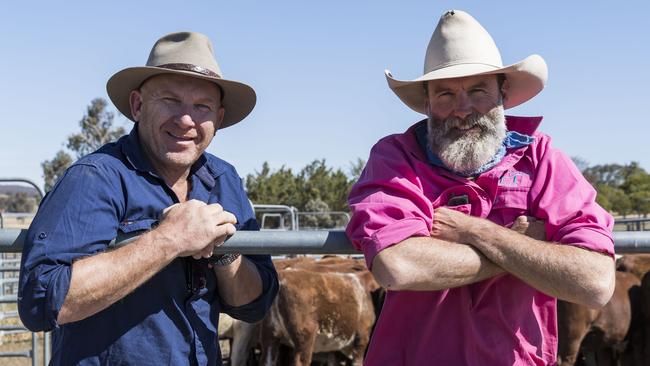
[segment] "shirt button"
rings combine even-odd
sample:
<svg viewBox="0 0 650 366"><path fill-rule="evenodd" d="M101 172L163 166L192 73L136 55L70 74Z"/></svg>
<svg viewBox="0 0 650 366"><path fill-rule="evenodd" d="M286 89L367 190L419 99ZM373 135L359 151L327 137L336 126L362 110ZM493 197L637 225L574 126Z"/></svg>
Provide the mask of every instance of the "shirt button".
<svg viewBox="0 0 650 366"><path fill-rule="evenodd" d="M43 232L41 232L38 236L39 239L45 239L47 236L47 234Z"/></svg>

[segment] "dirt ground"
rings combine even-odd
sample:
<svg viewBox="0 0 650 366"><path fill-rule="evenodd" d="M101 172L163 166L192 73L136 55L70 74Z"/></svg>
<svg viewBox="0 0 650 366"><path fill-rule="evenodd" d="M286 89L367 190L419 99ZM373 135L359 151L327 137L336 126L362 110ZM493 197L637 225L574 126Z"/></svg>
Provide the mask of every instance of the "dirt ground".
<svg viewBox="0 0 650 366"><path fill-rule="evenodd" d="M32 347L31 342L31 333L27 337L28 339L24 341L10 342L5 341L0 346L0 353L11 352L20 352L31 351ZM0 360L0 365L5 366L28 366L32 365L32 361L31 357L2 357ZM43 350L42 333L37 335L37 342L36 357L37 365L44 365L43 360Z"/></svg>
<svg viewBox="0 0 650 366"><path fill-rule="evenodd" d="M0 353L11 352L20 352L29 351L32 349L31 340L31 335L29 335L27 340L15 342L5 342L0 345ZM31 357L8 357L10 358L0 357L0 365L5 366L32 366L32 361ZM43 362L43 333L39 333L37 336L37 350L36 348L37 365L45 365ZM220 341L221 350L224 358L229 356L229 343L226 341Z"/></svg>

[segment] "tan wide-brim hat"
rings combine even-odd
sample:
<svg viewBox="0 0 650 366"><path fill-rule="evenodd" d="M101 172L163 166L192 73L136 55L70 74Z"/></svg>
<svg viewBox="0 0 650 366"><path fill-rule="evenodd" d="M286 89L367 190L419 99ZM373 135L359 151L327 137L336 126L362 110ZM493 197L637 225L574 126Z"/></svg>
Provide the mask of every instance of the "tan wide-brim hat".
<svg viewBox="0 0 650 366"><path fill-rule="evenodd" d="M154 76L164 74L177 74L210 81L218 85L222 93L221 103L225 110L224 119L219 129L228 127L244 119L252 110L256 103L256 92L249 86L240 82L223 79L220 68L214 57L212 45L208 37L202 34L193 32L180 32L167 35L158 40L151 50L146 66L126 68L113 75L107 82L107 93L119 111L133 121L129 100L130 91L138 89L144 81Z"/></svg>
<svg viewBox="0 0 650 366"><path fill-rule="evenodd" d="M505 109L514 107L527 101L539 93L545 86L548 75L547 65L540 55L532 55L517 63L507 66L503 66L500 53L491 36L472 16L465 12L457 10L450 10L441 17L429 43L425 58L424 75L414 80L407 81L395 79L387 69L385 73L389 86L398 97L409 107L419 113L427 114L425 85L425 81L493 74L504 74L508 80L509 86L504 105Z"/></svg>

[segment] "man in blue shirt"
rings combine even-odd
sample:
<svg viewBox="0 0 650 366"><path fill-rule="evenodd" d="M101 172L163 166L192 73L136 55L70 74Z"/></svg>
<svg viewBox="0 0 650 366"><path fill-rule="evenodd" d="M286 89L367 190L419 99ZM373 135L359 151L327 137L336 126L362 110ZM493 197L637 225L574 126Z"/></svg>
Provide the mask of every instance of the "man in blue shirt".
<svg viewBox="0 0 650 366"><path fill-rule="evenodd" d="M107 84L108 94L120 112L135 122L132 133L82 158L70 167L43 201L27 234L22 259L18 305L22 322L32 331L53 330L53 365L212 365L220 363L217 329L219 313L223 312L244 321L255 322L263 318L278 290L277 275L269 256L241 256L235 253L213 258L212 251L237 230L259 230L238 174L232 166L205 151L217 131L241 121L253 109L256 98L252 88L242 83L223 79L208 37L195 33L174 33L161 38L154 46L145 67L127 68L115 74ZM128 245L110 249L109 244L119 233L128 234L143 230L147 231Z"/></svg>

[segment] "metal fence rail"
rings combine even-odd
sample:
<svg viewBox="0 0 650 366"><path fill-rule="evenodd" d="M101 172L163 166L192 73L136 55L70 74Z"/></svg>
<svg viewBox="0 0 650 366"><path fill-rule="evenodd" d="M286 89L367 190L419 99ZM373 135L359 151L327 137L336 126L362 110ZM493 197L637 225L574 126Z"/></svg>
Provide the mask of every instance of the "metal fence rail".
<svg viewBox="0 0 650 366"><path fill-rule="evenodd" d="M288 254L360 254L352 246L344 232L345 231L239 231L223 245L216 249L214 253L239 252L243 254L269 254L273 255ZM618 232L614 233L616 252L621 254L630 253L650 253L650 232ZM27 230L13 229L0 229L0 253L21 252ZM136 238L137 234L129 236L119 236L115 239L113 244L118 246L127 244Z"/></svg>

